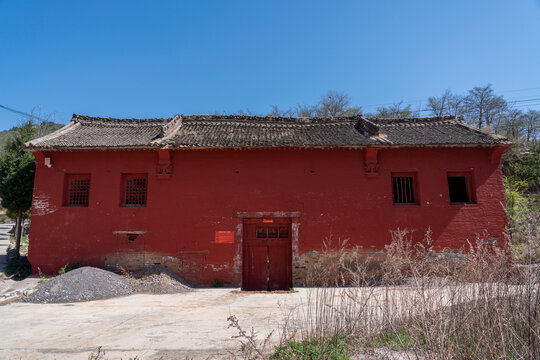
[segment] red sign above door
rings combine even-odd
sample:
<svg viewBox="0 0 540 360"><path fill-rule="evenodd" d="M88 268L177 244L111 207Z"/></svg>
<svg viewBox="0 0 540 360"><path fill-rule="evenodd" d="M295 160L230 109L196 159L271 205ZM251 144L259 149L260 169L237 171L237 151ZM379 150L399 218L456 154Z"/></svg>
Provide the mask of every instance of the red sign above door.
<svg viewBox="0 0 540 360"><path fill-rule="evenodd" d="M234 231L217 231L216 229L215 234L215 243L218 244L234 244Z"/></svg>

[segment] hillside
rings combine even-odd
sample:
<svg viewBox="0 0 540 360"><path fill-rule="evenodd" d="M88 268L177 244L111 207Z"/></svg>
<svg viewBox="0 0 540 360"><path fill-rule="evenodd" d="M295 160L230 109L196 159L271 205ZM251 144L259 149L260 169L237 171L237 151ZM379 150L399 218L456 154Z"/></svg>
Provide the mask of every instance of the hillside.
<svg viewBox="0 0 540 360"><path fill-rule="evenodd" d="M36 137L43 136L59 129L65 125L52 122L44 122L36 125ZM0 154L4 146L10 138L14 128L0 132Z"/></svg>

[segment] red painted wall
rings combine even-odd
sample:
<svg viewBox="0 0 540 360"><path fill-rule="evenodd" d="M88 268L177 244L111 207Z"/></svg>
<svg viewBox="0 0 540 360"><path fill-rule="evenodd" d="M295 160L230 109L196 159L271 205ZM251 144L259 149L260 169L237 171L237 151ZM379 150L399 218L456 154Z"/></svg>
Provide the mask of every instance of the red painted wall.
<svg viewBox="0 0 540 360"><path fill-rule="evenodd" d="M436 245L440 247L460 248L484 232L501 239L506 223L501 175L498 161L491 162L491 150L483 148L421 148L379 151L379 176L368 178L364 172L364 152L360 150L222 150L214 151L196 150L174 151L172 155L173 170L171 179L158 179L156 175L158 157L156 151L117 151L51 152L52 168L43 166L43 154L35 153L37 165L30 235L29 258L35 272L53 273L66 263L78 261L86 265L103 266L118 260L156 262L179 268L188 281L207 285L217 278L229 283L241 284L241 244L214 244L214 230L238 230L239 219L233 216L238 211L300 211L297 255L320 249L325 238L348 239L350 245L360 245L367 249L382 249L390 240L389 230L400 228L415 229L420 234L429 226L432 230ZM147 207L142 208L120 207L121 173L148 173ZM90 205L85 208L62 207L65 173L91 173ZM420 205L392 205L391 172L417 171ZM477 204L450 205L446 176L447 171L467 171L472 170ZM121 231L141 233L135 242L127 242Z"/></svg>

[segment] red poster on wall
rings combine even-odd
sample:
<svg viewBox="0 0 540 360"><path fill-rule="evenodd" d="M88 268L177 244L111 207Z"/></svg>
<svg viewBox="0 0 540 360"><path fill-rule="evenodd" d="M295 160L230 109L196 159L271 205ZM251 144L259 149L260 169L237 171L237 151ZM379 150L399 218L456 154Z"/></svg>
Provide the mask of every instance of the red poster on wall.
<svg viewBox="0 0 540 360"><path fill-rule="evenodd" d="M216 229L215 234L215 243L218 244L233 244L234 242L234 231L217 231Z"/></svg>

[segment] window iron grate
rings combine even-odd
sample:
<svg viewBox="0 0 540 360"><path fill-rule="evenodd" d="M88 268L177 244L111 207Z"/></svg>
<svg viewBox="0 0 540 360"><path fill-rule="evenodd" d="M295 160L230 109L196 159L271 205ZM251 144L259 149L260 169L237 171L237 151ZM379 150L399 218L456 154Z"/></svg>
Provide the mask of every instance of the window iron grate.
<svg viewBox="0 0 540 360"><path fill-rule="evenodd" d="M415 188L414 175L408 176L393 176L392 180L393 182L393 200L394 204L416 204Z"/></svg>
<svg viewBox="0 0 540 360"><path fill-rule="evenodd" d="M126 178L125 183L125 198L124 205L142 206L146 205L146 198L147 178Z"/></svg>
<svg viewBox="0 0 540 360"><path fill-rule="evenodd" d="M90 183L90 179L89 178L85 179L71 179L69 183L69 198L68 205L75 206L88 206L89 198Z"/></svg>

